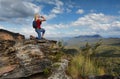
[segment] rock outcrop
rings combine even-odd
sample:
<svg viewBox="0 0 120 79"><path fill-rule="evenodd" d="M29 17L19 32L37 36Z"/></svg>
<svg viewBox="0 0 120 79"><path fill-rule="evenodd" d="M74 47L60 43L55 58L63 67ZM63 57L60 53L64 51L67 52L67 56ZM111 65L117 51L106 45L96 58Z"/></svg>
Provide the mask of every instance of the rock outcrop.
<svg viewBox="0 0 120 79"><path fill-rule="evenodd" d="M0 79L21 79L21 78L25 79L27 78L34 79L34 74L43 73L50 73L52 74L47 77L39 77L39 79L70 79L65 73L66 68L68 65L68 61L63 59L61 62L56 62L56 58L58 60L57 56L55 55L59 53L59 48L57 44L57 41L52 40L48 40L44 39L40 40L35 39L35 37L34 36L30 36L30 39L25 39L24 35L23 35L16 33L11 32L1 29L0 30ZM54 66L52 66L56 64L60 65L59 66L54 68Z"/></svg>
<svg viewBox="0 0 120 79"><path fill-rule="evenodd" d="M3 29L0 29L0 40L15 40L13 41L17 40L20 41L26 38L25 37L25 36L18 33L14 33Z"/></svg>
<svg viewBox="0 0 120 79"><path fill-rule="evenodd" d="M56 44L56 41L46 40L27 40L20 42L16 41L18 42L12 41L7 41L3 40L5 41L0 41L0 46L1 50L0 55L0 79L4 79L8 78L12 79L16 78L27 77L34 74L42 72L46 69L50 69L53 62L52 61L49 57L50 54L54 54L55 52L55 51L53 52L50 47Z"/></svg>
<svg viewBox="0 0 120 79"><path fill-rule="evenodd" d="M56 52L58 52L57 49L57 44L56 46L57 41L51 40L47 40L45 39L41 40L31 39L33 40L27 39L25 39L24 35L17 33L10 32L6 30L0 29L0 79L20 79L18 78L28 77L34 74L44 72L45 69L50 69L53 63L52 59L51 58L52 55L55 55Z"/></svg>

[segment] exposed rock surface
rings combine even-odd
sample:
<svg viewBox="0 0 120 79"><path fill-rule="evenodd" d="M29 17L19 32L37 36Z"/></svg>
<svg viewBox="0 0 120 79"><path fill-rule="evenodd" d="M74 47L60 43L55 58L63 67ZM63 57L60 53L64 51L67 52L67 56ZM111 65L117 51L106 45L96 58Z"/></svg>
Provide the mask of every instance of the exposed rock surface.
<svg viewBox="0 0 120 79"><path fill-rule="evenodd" d="M18 78L30 76L30 75L42 72L47 68L51 68L52 61L48 58L49 54L53 54L56 53L51 51L53 50L50 50L50 47L54 45L55 45L56 41L46 40L26 40L21 42L9 41L0 41L0 46L1 50L0 55L0 77L1 75L0 79L4 79L9 78L13 79L14 78Z"/></svg>
<svg viewBox="0 0 120 79"><path fill-rule="evenodd" d="M27 77L34 74L44 72L45 69L50 69L53 62L51 58L49 57L51 56L55 54L56 54L57 50L57 44L56 46L57 41L51 40L47 40L45 39L41 40L31 39L33 40L27 39L25 39L24 35L23 35L16 33L11 32L1 29L0 30L0 79L16 79L24 77Z"/></svg>
<svg viewBox="0 0 120 79"><path fill-rule="evenodd" d="M67 69L68 65L68 60L64 59L62 59L61 62L54 63L53 66L55 66L53 71L52 74L48 79L72 79L72 78L66 75L65 70Z"/></svg>
<svg viewBox="0 0 120 79"><path fill-rule="evenodd" d="M0 40L16 40L20 41L24 39L25 39L24 35L22 35L18 33L14 33L6 30L0 29Z"/></svg>

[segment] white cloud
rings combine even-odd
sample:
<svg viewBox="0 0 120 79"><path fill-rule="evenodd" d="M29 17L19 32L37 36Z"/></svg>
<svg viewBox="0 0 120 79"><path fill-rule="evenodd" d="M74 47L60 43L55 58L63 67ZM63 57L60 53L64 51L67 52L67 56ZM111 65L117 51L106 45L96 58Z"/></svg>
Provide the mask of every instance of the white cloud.
<svg viewBox="0 0 120 79"><path fill-rule="evenodd" d="M5 29L5 27L1 25L0 24L0 29Z"/></svg>
<svg viewBox="0 0 120 79"><path fill-rule="evenodd" d="M55 18L57 15L55 14L49 13L51 14L45 15L47 14L43 14L44 17L48 20Z"/></svg>
<svg viewBox="0 0 120 79"><path fill-rule="evenodd" d="M37 36L37 34L33 28L28 26L23 26L25 27L20 29L20 33L25 35L27 37L31 36L29 35ZM29 31L28 29L29 27Z"/></svg>
<svg viewBox="0 0 120 79"><path fill-rule="evenodd" d="M43 3L55 5L56 0L31 0L34 1L38 3Z"/></svg>
<svg viewBox="0 0 120 79"><path fill-rule="evenodd" d="M112 22L111 26L114 27L119 27L120 29L120 21L114 21L116 22Z"/></svg>
<svg viewBox="0 0 120 79"><path fill-rule="evenodd" d="M69 28L69 25L67 24L43 24L43 28L44 28L48 31L57 31L60 30L58 31Z"/></svg>
<svg viewBox="0 0 120 79"><path fill-rule="evenodd" d="M83 14L84 12L84 10L82 9L77 9L79 10L75 13L79 14Z"/></svg>
<svg viewBox="0 0 120 79"><path fill-rule="evenodd" d="M59 0L55 0L55 4L53 5L57 5L51 10L51 13L58 14L62 13L63 11L63 7L64 3L63 2Z"/></svg>
<svg viewBox="0 0 120 79"><path fill-rule="evenodd" d="M43 15L47 18L45 19L52 19L58 16L56 15L59 14L63 13L64 9L63 5L64 7L64 3L60 0L36 0L36 3L44 3L48 5L53 5L54 6L49 13L49 14L46 15L46 14Z"/></svg>
<svg viewBox="0 0 120 79"><path fill-rule="evenodd" d="M64 10L59 7L54 7L51 11L51 13L58 14L62 13L63 11Z"/></svg>
<svg viewBox="0 0 120 79"><path fill-rule="evenodd" d="M39 9L41 8L32 3L24 1L25 0L0 0L0 20L4 21L9 20L16 18L20 18L18 17L23 18L30 17L34 15L34 13L39 12L40 12L41 9Z"/></svg>
<svg viewBox="0 0 120 79"><path fill-rule="evenodd" d="M51 13L58 14L62 13L63 11L63 7L64 3L60 0L36 0L36 2L43 3L41 2L48 4L56 6L54 8L53 6L53 10L52 8Z"/></svg>
<svg viewBox="0 0 120 79"><path fill-rule="evenodd" d="M72 37L82 35L91 35L98 34L96 32L86 31L82 31L79 29L77 29L71 32L69 32L63 35L67 36L71 36Z"/></svg>
<svg viewBox="0 0 120 79"><path fill-rule="evenodd" d="M113 32L120 31L120 20L119 22L118 17L112 16L108 16L101 13L97 14L96 13L93 13L86 15L83 17L77 18L79 19L71 23L72 26L76 26L82 28L86 29L84 28L88 29L87 28L91 29L91 31L102 33L103 32L107 32L112 31Z"/></svg>
<svg viewBox="0 0 120 79"><path fill-rule="evenodd" d="M75 29L74 32L80 32L80 30L79 29Z"/></svg>

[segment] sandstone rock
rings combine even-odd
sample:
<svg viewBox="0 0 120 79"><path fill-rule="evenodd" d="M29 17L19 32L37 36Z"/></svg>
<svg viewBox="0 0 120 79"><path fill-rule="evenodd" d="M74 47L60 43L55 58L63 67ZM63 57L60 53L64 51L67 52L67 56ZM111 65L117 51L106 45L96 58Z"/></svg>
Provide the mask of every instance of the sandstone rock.
<svg viewBox="0 0 120 79"><path fill-rule="evenodd" d="M52 62L49 58L48 59L49 54L54 54L50 48L53 44L57 43L55 42L53 42L49 40L31 40L27 39L29 40L25 40L21 42L19 41L20 42L16 41L18 42L8 40L4 40L0 41L1 49L2 52L0 52L0 58L3 58L1 59L0 60L0 75L1 75L0 79L4 79L9 78L13 79L16 78L27 77L34 74L39 73L44 71L44 69L49 68L51 68ZM15 66L15 67L12 66L16 65ZM4 68L4 72L3 70Z"/></svg>
<svg viewBox="0 0 120 79"><path fill-rule="evenodd" d="M0 40L15 40L13 41L17 40L20 41L24 39L25 39L24 35L22 35L18 33L14 33L6 30L0 29Z"/></svg>
<svg viewBox="0 0 120 79"><path fill-rule="evenodd" d="M67 67L68 67L68 60L64 59L62 59L61 62L57 63L54 63L53 65L54 69L52 74L49 78L48 76L48 79L73 79L71 77L67 76L65 72Z"/></svg>
<svg viewBox="0 0 120 79"><path fill-rule="evenodd" d="M58 50L58 46L56 45L57 41L44 39L40 40L35 39L31 37L30 39L24 39L24 36L4 30L1 30L0 28L0 79L21 79L21 78L25 79L32 76L33 77L29 79L34 79L33 75L35 74L42 73L46 70L44 69L51 69L51 71L53 71L52 75L48 78L51 79L72 79L65 74L65 70L68 65L68 61L66 60L61 60L61 62L55 64L61 65L57 68L53 68L52 65L53 64L55 63L52 58L54 58L59 51ZM45 77L40 75L39 79L48 79ZM23 41L20 41L21 40Z"/></svg>
<svg viewBox="0 0 120 79"><path fill-rule="evenodd" d="M0 55L3 54L5 54L5 52L8 53L9 52L10 54L10 51L13 52L10 50L7 49L11 49L9 48L15 45L15 41L8 40L4 41L6 40L0 40Z"/></svg>
<svg viewBox="0 0 120 79"><path fill-rule="evenodd" d="M16 67L16 65L12 65L8 66L2 67L0 69L0 76L4 74L5 73L9 72L15 69Z"/></svg>

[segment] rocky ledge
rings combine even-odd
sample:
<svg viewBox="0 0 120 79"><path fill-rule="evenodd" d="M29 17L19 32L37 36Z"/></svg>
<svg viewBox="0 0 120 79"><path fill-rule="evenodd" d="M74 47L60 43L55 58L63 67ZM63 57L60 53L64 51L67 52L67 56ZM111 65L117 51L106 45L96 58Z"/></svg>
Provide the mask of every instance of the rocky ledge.
<svg viewBox="0 0 120 79"><path fill-rule="evenodd" d="M52 40L48 40L44 39L43 40L29 39L25 39L24 35L23 35L16 33L11 32L4 30L0 30L0 79L18 79L22 78L25 79L32 75L39 73L42 73L48 71L49 69L52 70L52 69L52 65L56 62L53 61L54 57L58 52L59 54L57 43L56 45L57 41ZM56 79L54 78L48 78L50 79ZM52 71L51 70L51 75L52 73ZM48 79L47 78L43 78L46 79ZM41 79L43 79L42 77ZM62 71L63 73L63 70Z"/></svg>

